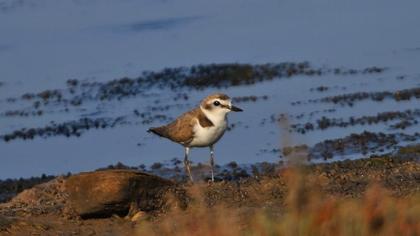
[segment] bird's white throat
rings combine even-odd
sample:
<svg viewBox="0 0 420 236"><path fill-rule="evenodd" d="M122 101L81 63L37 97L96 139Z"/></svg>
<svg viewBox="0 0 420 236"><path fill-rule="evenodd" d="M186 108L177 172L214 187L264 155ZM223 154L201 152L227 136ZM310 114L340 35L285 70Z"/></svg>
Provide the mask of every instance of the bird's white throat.
<svg viewBox="0 0 420 236"><path fill-rule="evenodd" d="M227 115L228 111L222 110L211 111L207 110L200 106L201 111L205 114L205 115L213 124L213 125L217 127L226 125L227 119Z"/></svg>
<svg viewBox="0 0 420 236"><path fill-rule="evenodd" d="M220 112L216 113L211 112L204 109L200 107L204 114L213 124L213 126L206 127L202 127L198 121L193 130L195 134L193 139L190 144L191 147L204 147L212 145L218 141L223 135L227 127L227 118L226 116L227 112L221 113Z"/></svg>

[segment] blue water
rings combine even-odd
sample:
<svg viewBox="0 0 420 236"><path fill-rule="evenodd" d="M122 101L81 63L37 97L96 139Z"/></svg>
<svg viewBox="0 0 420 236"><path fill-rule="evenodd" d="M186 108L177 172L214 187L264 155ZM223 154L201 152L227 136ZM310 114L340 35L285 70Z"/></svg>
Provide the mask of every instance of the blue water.
<svg viewBox="0 0 420 236"><path fill-rule="evenodd" d="M231 96L268 95L268 101L240 104L246 112L230 115L230 121L241 125L226 134L216 147L216 161L223 164L234 160L240 163L251 163L263 161L279 161L278 154L261 153L262 149L278 148L286 144L313 144L324 139L342 137L352 132L361 132L365 130L391 132L383 125L317 131L304 135L285 135L277 123L260 126L261 121L281 113L292 115L333 108L337 109L329 117L373 115L378 112L419 108L418 99L400 103L388 101L382 103L364 102L350 108L326 104L309 104L292 107L291 102L357 91L376 91L404 89L420 85L420 50L420 26L419 1L394 2L390 0L356 1L306 1L300 0L270 1L196 1L109 0L103 1L6 0L0 3L0 112L28 107L33 104L18 102L10 104L5 99L19 96L27 92L38 92L47 89L65 89L65 81L73 78L89 81L105 81L126 76L136 77L146 70L158 70L165 67L187 66L203 63L243 62L254 63L293 61L307 61L316 66L359 68L374 66L390 68L385 73L376 75L303 77L232 88L221 90ZM148 127L163 124L158 122L146 125L136 124L132 111L145 109L154 98L134 97L119 101L88 103L78 110L60 113L60 107L51 107L51 112L39 117L0 117L0 134L24 127L41 127L52 121L62 122L85 117L103 116L107 117L128 116L134 124L113 129L89 131L79 138L59 137L29 141L0 142L0 178L16 177L84 171L121 162L128 165L148 164L183 156L183 151L180 146L146 133ZM182 105L161 114L175 117L198 103L202 97L217 90L207 89L203 91L188 91L190 99L184 103L172 101L173 91L152 91L164 104ZM208 161L208 149L194 149L191 155L195 162ZM321 85L346 89L331 89L325 93L311 92L310 89ZM303 120L313 121L325 114L321 113ZM420 130L418 125L404 131L410 133ZM399 75L406 75L406 80L396 80Z"/></svg>

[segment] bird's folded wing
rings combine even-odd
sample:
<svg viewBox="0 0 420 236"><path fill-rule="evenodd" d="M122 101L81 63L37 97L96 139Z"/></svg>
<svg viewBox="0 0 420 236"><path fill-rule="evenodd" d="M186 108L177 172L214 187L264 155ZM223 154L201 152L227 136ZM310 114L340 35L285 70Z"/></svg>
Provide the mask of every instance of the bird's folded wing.
<svg viewBox="0 0 420 236"><path fill-rule="evenodd" d="M171 139L173 141L187 145L191 142L194 137L194 127L197 123L197 120L194 115L195 110L182 114L178 119L177 119L173 122L169 124L165 127L167 130L167 138Z"/></svg>

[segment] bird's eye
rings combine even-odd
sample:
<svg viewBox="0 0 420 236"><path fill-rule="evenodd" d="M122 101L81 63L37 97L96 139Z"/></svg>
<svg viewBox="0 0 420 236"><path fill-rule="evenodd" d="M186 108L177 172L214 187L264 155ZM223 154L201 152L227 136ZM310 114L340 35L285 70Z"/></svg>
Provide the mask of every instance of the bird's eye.
<svg viewBox="0 0 420 236"><path fill-rule="evenodd" d="M212 103L216 106L219 106L220 104L220 102L219 101L215 101Z"/></svg>

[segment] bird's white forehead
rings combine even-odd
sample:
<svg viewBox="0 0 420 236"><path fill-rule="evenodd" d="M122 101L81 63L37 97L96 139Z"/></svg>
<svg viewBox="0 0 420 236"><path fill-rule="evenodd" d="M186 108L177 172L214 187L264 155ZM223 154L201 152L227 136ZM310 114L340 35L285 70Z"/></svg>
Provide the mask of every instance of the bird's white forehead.
<svg viewBox="0 0 420 236"><path fill-rule="evenodd" d="M215 98L213 99L212 99L208 102L212 103L216 101L218 101L223 104L229 104L231 103L231 99L225 99Z"/></svg>

